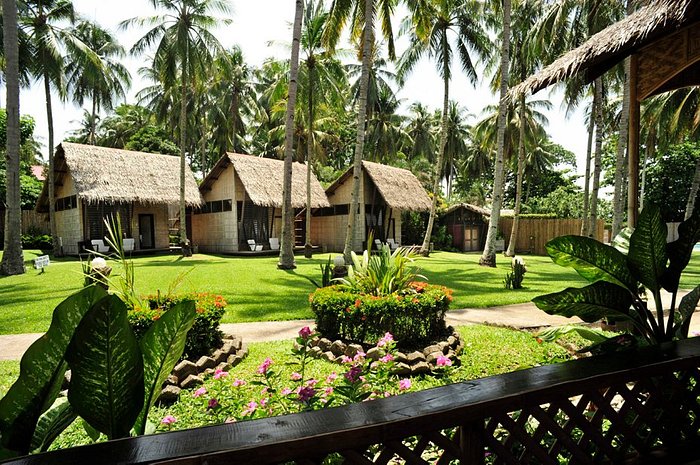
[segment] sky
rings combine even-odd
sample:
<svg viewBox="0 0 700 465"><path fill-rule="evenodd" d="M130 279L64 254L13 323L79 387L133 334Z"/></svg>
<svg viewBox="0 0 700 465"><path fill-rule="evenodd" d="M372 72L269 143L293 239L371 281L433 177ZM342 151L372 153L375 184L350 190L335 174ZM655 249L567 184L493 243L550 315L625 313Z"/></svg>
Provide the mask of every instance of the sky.
<svg viewBox="0 0 700 465"><path fill-rule="evenodd" d="M288 58L288 50L279 43L290 43L292 34L290 24L293 19L295 2L291 0L228 0L232 10L232 24L216 29L215 34L226 48L238 43L243 51L246 61L252 65L260 65L269 57ZM154 14L151 4L145 0L72 0L77 12L116 33L122 45L128 50L147 30L135 28L121 31L118 23L129 18ZM535 95L536 99L550 98L554 108L547 113L549 120L548 131L554 141L577 155L577 171L583 174L587 139L586 128L581 111L576 111L568 119L561 107L561 94L556 91L547 90ZM406 108L417 100L432 109L441 109L443 85L432 63L425 59L417 65L398 95ZM451 85L450 98L456 101L469 113L473 115L472 123L477 121L485 106L495 104L497 99L488 88L488 79L480 75L480 82L474 88L460 72L455 72ZM36 121L35 133L43 145L45 159L48 136L45 98L42 84L34 84L31 88L21 91L20 113L32 115ZM77 128L84 111L71 102L63 103L54 94L52 101L54 108L55 144L70 135L71 130ZM132 86L127 97L127 103L137 103L134 96L145 84L138 78L137 69L146 63L145 57L128 57L123 60L132 75ZM406 46L406 40L399 38L396 43L399 55ZM499 44L493 43L494 50ZM399 12L397 21L402 18Z"/></svg>

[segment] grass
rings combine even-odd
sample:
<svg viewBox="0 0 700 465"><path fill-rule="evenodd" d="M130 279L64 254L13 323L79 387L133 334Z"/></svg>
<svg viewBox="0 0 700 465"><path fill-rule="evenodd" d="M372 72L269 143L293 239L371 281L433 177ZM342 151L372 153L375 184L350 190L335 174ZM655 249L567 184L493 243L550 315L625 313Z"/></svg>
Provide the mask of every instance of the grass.
<svg viewBox="0 0 700 465"><path fill-rule="evenodd" d="M319 265L326 262L329 254L320 254L311 259L297 257L297 270L281 271L276 268L278 257L232 257L198 254L186 260L174 254L134 258L137 291L144 294L167 291L171 283L180 281L177 291L211 292L223 295L229 304L223 323L314 318L308 304L308 296L315 288L306 278L320 279ZM487 307L526 302L538 295L571 286L582 285L583 281L572 271L554 265L549 258L532 256L526 258L528 269L522 290L504 292L503 278L510 267L510 260L499 257L498 268L485 268L478 265L479 253L462 254L436 251L429 259L420 258L416 261L420 271L432 283L447 285L454 290L453 308ZM48 328L53 308L66 297L82 287L81 263L75 259L55 259L43 274L31 268L31 260L38 255L39 251L25 251L28 272L22 276L0 277L0 334L43 332ZM115 266L114 274L119 273L119 267Z"/></svg>
<svg viewBox="0 0 700 465"><path fill-rule="evenodd" d="M199 254L186 260L176 255L166 255L134 258L137 290L143 294L167 291L173 282L180 282L177 291L213 292L223 295L229 304L223 323L314 318L308 304L308 296L315 288L306 278L320 279L319 265L326 262L329 254L320 254L311 259L297 257L297 270L281 271L276 268L278 257L231 257ZM504 290L503 278L510 269L510 260L499 256L497 268L479 267L479 253L465 253L436 252L429 258L417 258L417 265L431 283L446 285L454 290L453 308L479 308L527 302L538 295L584 285L585 281L572 270L554 265L548 257L526 256L527 271L524 281L524 289L509 291ZM29 271L24 275L0 278L0 334L9 334L47 331L53 309L59 302L82 286L81 265L77 259L55 259L43 274L31 268L31 259L38 255L38 251L25 251ZM700 282L700 254L695 253L681 282L681 288L692 289ZM120 272L117 265L112 274Z"/></svg>
<svg viewBox="0 0 700 465"><path fill-rule="evenodd" d="M466 344L461 359L462 366L454 370L448 379L423 376L413 378L411 391L423 390L445 384L505 373L538 365L552 363L568 359L569 355L561 346L551 343L537 343L530 333L503 328L476 325L458 328ZM285 363L292 360L290 353L292 340L249 344L250 356L230 372L226 386L234 379L248 380L248 385L238 388L229 387L230 391L237 390L246 399L259 401L261 387L250 383L256 376L256 370L266 356L274 359L273 367L281 374L280 379L287 380L294 369ZM157 425L165 415L173 415L178 419L174 429L191 428L220 423L227 413L213 415L206 409L207 397L194 399L191 391L182 391L180 402L166 408L157 407L152 410L150 418ZM90 443L79 422L76 422L60 436L51 448L63 448ZM307 368L307 378L325 379L331 372L344 373L342 366L315 359ZM10 379L17 376L18 362L11 362L15 365L7 364ZM205 384L212 393L215 381L208 379ZM225 396L216 395L223 402L221 407L225 409ZM240 413L237 406L232 414ZM4 392L0 386L0 396ZM0 370L6 367L0 364Z"/></svg>

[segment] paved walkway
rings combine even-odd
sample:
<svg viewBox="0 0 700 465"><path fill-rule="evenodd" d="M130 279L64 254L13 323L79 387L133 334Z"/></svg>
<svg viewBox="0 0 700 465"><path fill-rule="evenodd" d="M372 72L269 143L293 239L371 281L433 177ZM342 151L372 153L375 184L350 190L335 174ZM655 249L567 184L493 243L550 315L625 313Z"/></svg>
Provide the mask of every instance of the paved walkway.
<svg viewBox="0 0 700 465"><path fill-rule="evenodd" d="M580 322L579 318L567 318L549 315L536 308L534 304L528 303L478 309L461 309L449 311L447 317L447 325L456 326L475 324L486 324L524 329L562 325ZM313 327L314 320L294 320L290 321L282 321L222 324L221 328L225 333L238 335L246 342L261 342L294 338L303 326ZM24 352L41 334L34 333L30 334L4 335L0 336L0 360L19 360ZM691 326L691 332L700 332L700 315L694 315Z"/></svg>

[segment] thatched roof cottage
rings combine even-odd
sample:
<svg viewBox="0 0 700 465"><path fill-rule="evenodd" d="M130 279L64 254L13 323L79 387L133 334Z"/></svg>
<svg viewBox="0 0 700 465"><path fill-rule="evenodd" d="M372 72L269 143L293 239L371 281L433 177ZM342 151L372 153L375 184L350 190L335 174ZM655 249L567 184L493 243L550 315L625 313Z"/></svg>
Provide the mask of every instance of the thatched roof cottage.
<svg viewBox="0 0 700 465"><path fill-rule="evenodd" d="M357 225L353 248L358 251L366 247L366 240L371 231L374 238L384 242L389 238L401 243L401 212L406 211L428 211L431 206L431 201L419 180L410 171L363 160L360 182L359 210L356 217ZM312 211L312 244L321 245L328 250L343 251L352 189L352 168L350 168L325 190L331 207Z"/></svg>
<svg viewBox="0 0 700 465"><path fill-rule="evenodd" d="M447 226L447 231L453 238L453 246L462 251L474 251L483 250L485 242L488 225L488 219L491 213L489 209L467 203L460 203L450 206L447 210L442 220L443 224Z"/></svg>
<svg viewBox="0 0 700 465"><path fill-rule="evenodd" d="M248 240L267 249L270 249L270 239L280 238L282 222L283 168L285 163L281 160L231 153L227 153L216 164L200 185L200 190L205 202L203 207L192 215L193 242L199 246L200 251L220 253L227 253L250 250ZM303 221L304 215L299 214L306 206L306 165L299 163L293 163L292 186L292 206L295 210L297 221L295 225L295 242L303 244L305 238ZM328 208L329 203L321 185L312 172L311 185L311 208Z"/></svg>
<svg viewBox="0 0 700 465"><path fill-rule="evenodd" d="M123 231L127 238L134 238L134 249L165 249L169 248L168 229L168 205L179 204L180 175L179 157L63 142L57 148L54 162L56 209L56 228L66 254L76 254L83 250L79 247L93 240L102 240L106 234L104 219L112 215L120 217ZM201 199L195 178L188 167L186 174L186 203L190 206L200 206ZM36 207L39 212L49 212L47 179Z"/></svg>

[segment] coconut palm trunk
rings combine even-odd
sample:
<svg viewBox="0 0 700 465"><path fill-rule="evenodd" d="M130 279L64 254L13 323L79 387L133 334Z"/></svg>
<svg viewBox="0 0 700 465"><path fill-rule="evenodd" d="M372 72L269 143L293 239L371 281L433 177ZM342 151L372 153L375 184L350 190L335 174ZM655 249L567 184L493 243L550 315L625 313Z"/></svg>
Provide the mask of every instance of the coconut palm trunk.
<svg viewBox="0 0 700 465"><path fill-rule="evenodd" d="M483 266L496 267L496 260L495 241L498 234L498 228L503 198L504 184L504 169L505 135L507 120L507 95L509 76L510 46L511 11L511 0L503 0L503 28L501 50L501 74L497 142L497 153L494 170L494 179L491 214L489 222L485 248L479 262Z"/></svg>
<svg viewBox="0 0 700 465"><path fill-rule="evenodd" d="M602 154L603 130L603 110L604 106L603 97L603 82L601 77L596 79L594 84L596 96L598 103L595 116L596 120L596 140L591 193L589 220L589 228L588 235L595 238L597 230L597 209L600 180L602 165Z"/></svg>
<svg viewBox="0 0 700 465"><path fill-rule="evenodd" d="M700 186L700 157L697 158L694 175L686 206L684 221L688 219L692 216L694 208L695 202Z"/></svg>
<svg viewBox="0 0 700 465"><path fill-rule="evenodd" d="M591 168L591 163L593 148L593 142L595 127L595 117L597 110L597 100L595 95L592 103L591 112L589 117L588 134L585 174L584 179L584 191L582 219L581 234L583 236L588 236L588 227L589 203Z"/></svg>
<svg viewBox="0 0 700 465"><path fill-rule="evenodd" d="M448 122L449 100L449 77L444 73L443 83L444 87L443 98L443 106L441 124L440 144L439 146L437 163L434 170L433 189L433 195L428 223L423 242L420 250L420 254L427 257L430 251L429 246L436 213L437 204L439 196L440 182L445 155L447 142ZM450 56L447 52L442 54L443 62L443 69L448 69ZM446 40L446 35L443 35L444 44L443 47L448 47Z"/></svg>
<svg viewBox="0 0 700 465"><path fill-rule="evenodd" d="M95 89L92 96L92 107L90 125L90 130L88 140L88 145L96 145L96 129L97 107L97 92Z"/></svg>
<svg viewBox="0 0 700 465"><path fill-rule="evenodd" d="M289 83L285 125L285 148L282 214L283 218L280 253L278 268L283 269L292 269L296 268L294 257L294 244L293 211L291 201L294 131L294 113L296 101L298 84L297 80L299 64L299 56L303 10L304 6L302 0L296 0L295 17L294 21Z"/></svg>
<svg viewBox="0 0 700 465"><path fill-rule="evenodd" d="M365 134L365 124L367 109L367 99L370 71L372 64L372 48L374 40L373 34L374 0L365 0L365 21L362 39L362 63L360 81L360 87L358 101L357 128L353 167L353 186L348 216L348 221L343 253L346 263L351 263L351 252L354 247L354 240L356 235L357 221L357 211L359 206L360 184L360 179L362 172L362 163Z"/></svg>
<svg viewBox="0 0 700 465"><path fill-rule="evenodd" d="M313 74L314 70L313 66L308 66L309 81L308 96L308 120L307 156L306 159L307 166L306 175L306 185L305 242L304 252L305 258L312 258L311 227L311 165L314 142L314 101L313 97L314 93L313 78Z"/></svg>
<svg viewBox="0 0 700 465"><path fill-rule="evenodd" d="M181 76L180 114L179 118L180 134L180 188L179 211L180 222L179 223L179 235L182 257L190 257L192 254L190 243L187 237L186 224L185 184L186 164L186 127L187 121L186 117L187 97L187 81L188 51L188 44L185 44L185 49L183 54Z"/></svg>
<svg viewBox="0 0 700 465"><path fill-rule="evenodd" d="M630 90L630 81L629 77L631 69L631 63L629 57L624 61L625 78L621 113L620 118L619 134L617 146L614 185L614 196L613 200L614 208L611 235L613 238L621 231L625 212L625 208L627 204L626 199L624 185L626 165L626 155L628 142L629 126L629 118L630 104L629 100Z"/></svg>
<svg viewBox="0 0 700 465"><path fill-rule="evenodd" d="M4 40L4 49L6 61L5 77L6 81L6 111L7 115L6 140L6 216L4 236L4 251L0 267L0 275L17 275L25 272L21 240L20 162L19 148L20 144L19 105L19 71L18 52L17 7L15 0L3 0Z"/></svg>
<svg viewBox="0 0 700 465"><path fill-rule="evenodd" d="M54 256L61 256L61 249L57 234L55 204L55 185L54 137L53 120L52 105L49 74L45 71L44 76L44 84L46 99L46 103L48 127L48 149L49 169L48 184L49 212L50 232L52 239Z"/></svg>
<svg viewBox="0 0 700 465"><path fill-rule="evenodd" d="M516 184L516 193L515 200L514 215L508 247L505 253L506 256L513 257L516 253L516 244L519 232L521 207L522 203L522 188L525 166L525 105L526 105L524 94L519 97L519 130L518 153Z"/></svg>
<svg viewBox="0 0 700 465"><path fill-rule="evenodd" d="M655 149L656 139L656 130L654 126L649 128L646 141L646 147L641 165L641 179L640 183L639 206L640 212L644 206L644 202L646 186L647 160L652 156L653 149Z"/></svg>

